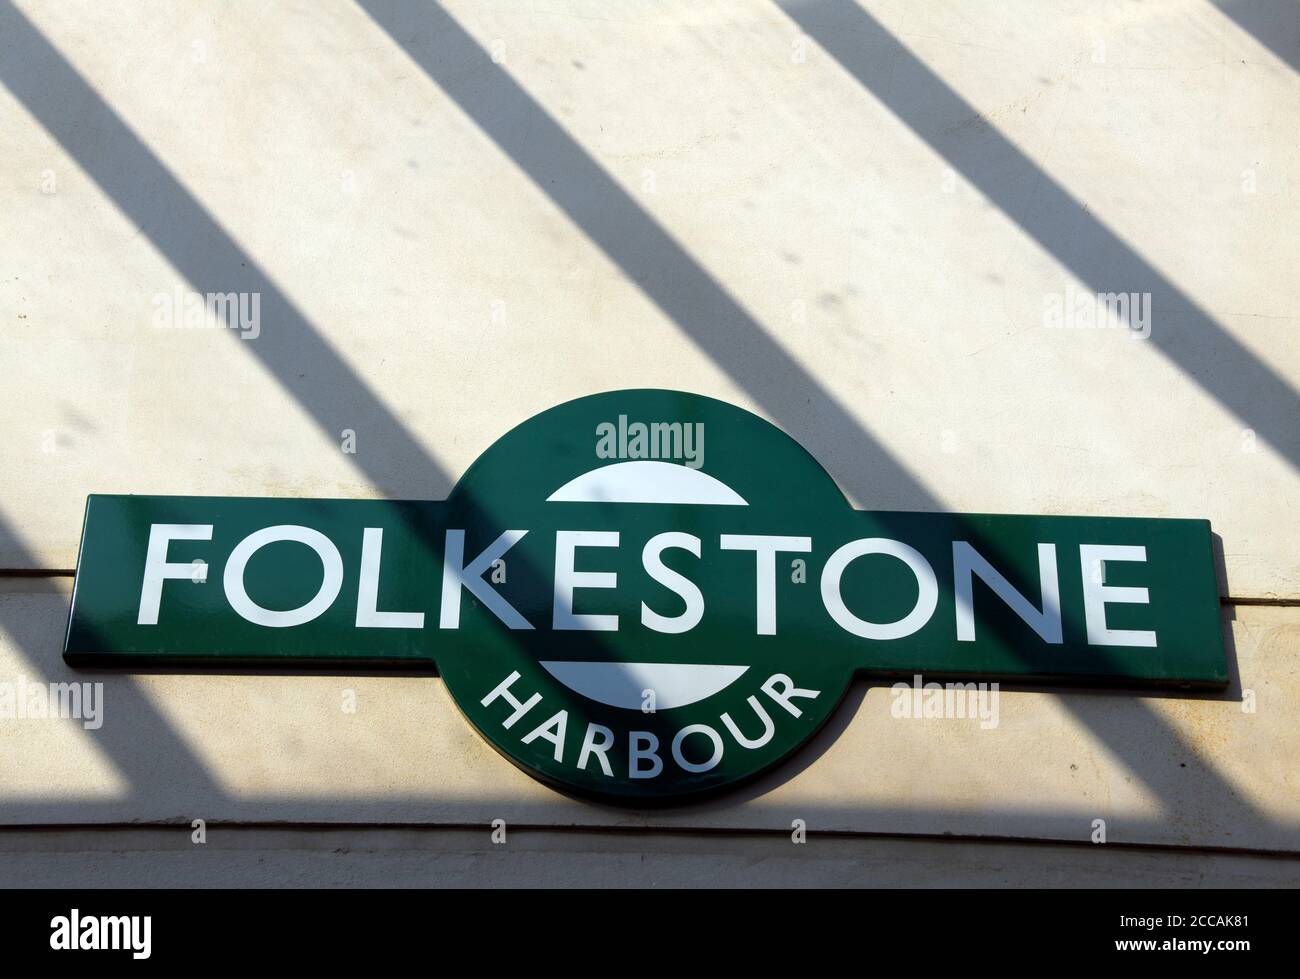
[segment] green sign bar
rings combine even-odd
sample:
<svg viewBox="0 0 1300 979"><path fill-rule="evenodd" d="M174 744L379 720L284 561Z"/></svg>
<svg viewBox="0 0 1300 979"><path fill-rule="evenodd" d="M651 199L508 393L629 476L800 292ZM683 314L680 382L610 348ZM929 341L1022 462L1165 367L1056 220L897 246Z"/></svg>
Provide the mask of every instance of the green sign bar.
<svg viewBox="0 0 1300 979"><path fill-rule="evenodd" d="M1195 520L854 511L817 461L778 428L732 405L680 392L640 390L595 395L550 409L508 433L478 459L445 502L122 496L90 496L65 650L69 663L95 667L169 663L226 666L436 669L471 722L502 752L538 777L577 791L630 801L686 797L749 777L797 749L829 717L854 676L1135 686L1222 688L1228 677L1208 521Z"/></svg>

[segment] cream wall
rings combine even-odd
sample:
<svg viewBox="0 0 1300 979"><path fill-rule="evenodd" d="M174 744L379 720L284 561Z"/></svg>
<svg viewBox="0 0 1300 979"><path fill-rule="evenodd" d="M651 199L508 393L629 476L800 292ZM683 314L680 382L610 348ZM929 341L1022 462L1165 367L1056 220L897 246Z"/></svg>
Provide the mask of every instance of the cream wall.
<svg viewBox="0 0 1300 979"><path fill-rule="evenodd" d="M868 880L881 846L926 881L950 865L955 882L989 882L985 861L1042 879L1298 880L1300 734L1294 719L1300 627L1298 276L1300 16L1290 4L884 4L386 3L154 3L132 15L107 4L0 3L0 351L5 397L0 400L0 678L91 679L105 683L106 723L93 733L69 721L0 721L0 818L8 827L103 823L104 830L1 832L0 875L77 865L30 852L123 847L162 853L171 835L127 846L120 823L419 823L456 851L455 826L531 825L542 852L601 854L688 840L664 868L745 865L691 830L720 830L738 855L771 845L809 881L841 882L840 859L787 854L790 820L803 819ZM862 508L1209 517L1218 536L1234 684L1216 697L1137 696L1128 692L1003 691L1001 726L891 720L886 689L859 684L816 745L761 783L692 809L634 814L565 799L516 771L463 723L436 678L73 674L58 656L87 492L437 498L495 437L542 408L599 389L676 386L729 400L772 419L803 442ZM176 289L261 292L262 335L154 328L154 297ZM1151 338L1044 326L1046 297L1069 289L1152 293ZM329 878L314 844L267 842L311 880ZM519 880L533 883L563 861L520 858ZM1099 817L1121 857L1084 846ZM373 827L395 852L431 845ZM356 690L360 711L342 714L342 690ZM343 430L356 431L356 455L340 451Z"/></svg>

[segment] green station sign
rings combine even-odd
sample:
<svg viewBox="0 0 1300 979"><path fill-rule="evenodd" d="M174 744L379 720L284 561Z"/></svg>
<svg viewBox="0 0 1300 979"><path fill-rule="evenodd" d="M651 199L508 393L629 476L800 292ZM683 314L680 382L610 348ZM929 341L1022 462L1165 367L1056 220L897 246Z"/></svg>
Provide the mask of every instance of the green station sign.
<svg viewBox="0 0 1300 979"><path fill-rule="evenodd" d="M855 677L1212 688L1227 685L1227 668L1208 520L856 511L813 457L774 425L733 405L689 393L633 389L585 397L542 412L503 436L469 468L445 502L94 495L89 498L65 649L67 662L88 668L172 664L300 669L436 669L469 722L511 761L559 788L636 804L691 798L753 776L789 756L829 718Z"/></svg>

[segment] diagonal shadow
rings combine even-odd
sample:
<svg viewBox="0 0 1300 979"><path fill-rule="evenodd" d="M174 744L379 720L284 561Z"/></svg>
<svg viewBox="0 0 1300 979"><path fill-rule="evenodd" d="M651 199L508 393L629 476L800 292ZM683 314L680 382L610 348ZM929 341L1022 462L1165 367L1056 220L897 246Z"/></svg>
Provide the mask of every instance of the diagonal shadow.
<svg viewBox="0 0 1300 979"><path fill-rule="evenodd" d="M1300 4L1293 0L1212 0L1212 5L1293 69L1300 73Z"/></svg>
<svg viewBox="0 0 1300 979"><path fill-rule="evenodd" d="M132 769L146 768L153 778L168 786L183 787L184 798L176 801L177 808L183 808L186 802L200 803L207 799L224 797L225 793L206 768L152 704L132 677L124 683L115 683L105 712L132 717L130 725L104 723L94 734L94 747L104 752L125 777L130 778ZM57 661L56 671L67 669L60 658L48 656L42 648L61 645L60 634L49 632L44 621L33 622L22 615L9 615L14 603L0 601L0 628L23 655L29 668L42 671L42 682L74 682L81 679L70 674L56 676L40 667L49 658ZM4 516L0 513L0 538L9 541L9 547L18 550L21 566L37 567L35 556L24 552L23 543ZM3 806L4 811L21 811L22 804L14 805L6 801Z"/></svg>
<svg viewBox="0 0 1300 979"><path fill-rule="evenodd" d="M385 29L644 291L697 344L755 396L793 435L802 430L853 448L854 460L839 464L861 496L878 499L887 486L913 507L937 509L941 506L800 366L581 149L445 12L436 7L404 8L401 13L372 2L364 5ZM374 460L392 457L402 473L418 472L430 492L446 492L449 481L444 471L264 273L20 12L7 2L0 5L0 79L198 291L261 291L268 329L247 347L331 436L364 417L387 450L353 458L380 487L391 472ZM1169 802L1168 785L1146 769L1150 743L1173 744L1194 759L1197 750L1140 701L1137 722L1145 736L1117 738L1095 724L1088 724L1121 762ZM1239 798L1234 788L1206 766L1214 798ZM125 769L142 757L133 752L115 758ZM432 26L438 51L423 40Z"/></svg>
<svg viewBox="0 0 1300 979"><path fill-rule="evenodd" d="M872 95L1063 266L1097 292L1151 292L1154 319L1148 341L1215 400L1272 445L1294 468L1300 468L1300 396L1290 384L1233 338L1201 308L1035 164L854 0L783 0L778 6Z"/></svg>
<svg viewBox="0 0 1300 979"><path fill-rule="evenodd" d="M364 432L370 447L358 464L381 491L391 494L398 479L403 487L416 485L442 497L450 490L451 478L426 452L411 432L389 411L291 301L22 13L6 0L0 4L0 81L65 149L197 292L260 292L262 323L273 325L245 344L333 441L346 429ZM383 467L395 459L400 464L388 469Z"/></svg>
<svg viewBox="0 0 1300 979"><path fill-rule="evenodd" d="M332 439L345 428L366 432L373 449L351 456L381 490L396 481L428 487L435 496L446 496L452 480L265 273L239 246L32 24L10 2L0 3L0 80L198 292L260 291L263 322L275 324L246 345ZM138 689L114 690L115 707L134 718L130 730L108 723L96 733L96 743L127 777L165 772L169 783L220 798L223 790ZM12 526L0 516L0 537L19 567L40 567ZM0 622L16 644L26 650L28 663L41 662L32 645L43 639L25 635L20 621Z"/></svg>
<svg viewBox="0 0 1300 979"><path fill-rule="evenodd" d="M879 491L871 481L885 475L894 491L904 490L909 509L943 509L814 377L793 361L768 333L611 178L516 81L497 65L454 19L436 4L407 4L391 0L357 0L359 4L426 74L618 265L666 315L797 439L801 426L790 404L814 404L818 443L843 444L854 448L853 462L828 469L842 473L859 498L878 499ZM1169 787L1149 769L1148 745L1173 742L1195 757L1196 751L1183 737L1146 705L1140 707L1145 737L1137 740L1114 735L1090 721L1086 713L1070 708L1113 754L1158 795L1170 799ZM1236 798L1238 793L1216 773L1211 773L1217 796Z"/></svg>
<svg viewBox="0 0 1300 979"><path fill-rule="evenodd" d="M358 0L358 4L475 123L680 329L798 440L829 447L819 458L828 470L844 478L857 497L883 509L943 509L916 479L873 438L834 396L797 362L632 198L503 70L499 68L453 18L435 3L404 3L399 0Z"/></svg>

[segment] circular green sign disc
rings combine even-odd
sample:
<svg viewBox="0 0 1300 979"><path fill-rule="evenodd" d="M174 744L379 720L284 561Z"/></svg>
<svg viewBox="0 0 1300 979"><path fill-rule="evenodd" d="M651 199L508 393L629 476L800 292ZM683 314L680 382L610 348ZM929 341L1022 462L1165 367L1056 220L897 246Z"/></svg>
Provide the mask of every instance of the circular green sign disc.
<svg viewBox="0 0 1300 979"><path fill-rule="evenodd" d="M602 393L560 405L531 418L502 437L469 468L449 498L449 526L466 529L460 555L449 551L446 562L483 581L460 600L458 636L435 654L451 695L476 729L514 763L549 783L578 793L639 804L699 795L751 777L786 758L817 732L847 690L853 665L818 638L831 628L819 594L809 527L853 512L832 480L809 453L769 422L732 405L697 395L658 389Z"/></svg>

